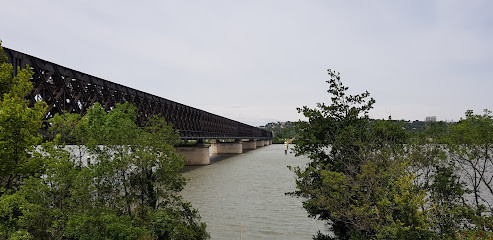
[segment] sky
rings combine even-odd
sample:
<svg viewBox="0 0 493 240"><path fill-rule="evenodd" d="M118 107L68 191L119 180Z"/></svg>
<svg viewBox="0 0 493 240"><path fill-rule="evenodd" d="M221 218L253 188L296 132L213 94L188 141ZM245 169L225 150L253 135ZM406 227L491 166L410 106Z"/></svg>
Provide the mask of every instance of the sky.
<svg viewBox="0 0 493 240"><path fill-rule="evenodd" d="M369 117L411 120L424 120L426 116L436 116L437 120L458 121L469 108L479 114L485 109L493 110L493 1L470 0L466 1L446 0L373 1L287 0L228 0L190 1L148 0L135 1L101 0L70 1L56 0L0 0L0 37L3 46L95 76L242 122L256 126L276 121L295 121L304 118L295 108L304 106L315 107L316 103L330 103L327 68L340 72L342 83L348 87L350 95L368 91L376 101Z"/></svg>

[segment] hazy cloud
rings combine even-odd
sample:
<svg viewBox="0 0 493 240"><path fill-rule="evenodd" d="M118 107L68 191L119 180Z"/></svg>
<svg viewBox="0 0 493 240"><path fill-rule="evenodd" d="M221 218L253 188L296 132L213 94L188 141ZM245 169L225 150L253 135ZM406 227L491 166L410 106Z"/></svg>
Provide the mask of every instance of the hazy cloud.
<svg viewBox="0 0 493 240"><path fill-rule="evenodd" d="M492 93L493 57L493 4L489 1L273 1L159 1L149 0L136 2L111 0L105 1L18 0L14 1L0 0L0 36L4 46L109 80L250 124L261 125L274 120L296 120L301 117L295 108L305 105L313 106L317 102L328 102L326 69L331 68L341 72L343 80L353 94L368 90L377 101L372 117L383 118L391 114L394 119L423 120L425 116L436 115L438 119L458 120L468 108L477 112L485 108L493 109Z"/></svg>

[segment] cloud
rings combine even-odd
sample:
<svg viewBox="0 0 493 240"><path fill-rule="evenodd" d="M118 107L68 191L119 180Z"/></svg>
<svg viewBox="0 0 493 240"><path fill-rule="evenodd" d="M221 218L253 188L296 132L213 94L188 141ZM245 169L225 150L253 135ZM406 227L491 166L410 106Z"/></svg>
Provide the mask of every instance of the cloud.
<svg viewBox="0 0 493 240"><path fill-rule="evenodd" d="M387 117L389 112L397 119L422 119L429 115L437 115L439 119L458 119L466 109L493 108L490 97L493 86L493 53L492 40L493 4L488 1L418 1L404 2L386 1L358 2L336 1L145 1L138 2L104 1L71 2L58 0L49 0L41 2L20 0L3 2L0 11L0 36L6 46L100 77L196 107L248 122L260 122L266 120L298 120L296 107L329 101L326 69L331 68L341 72L342 78L353 94L368 90L377 101L372 115L378 118Z"/></svg>

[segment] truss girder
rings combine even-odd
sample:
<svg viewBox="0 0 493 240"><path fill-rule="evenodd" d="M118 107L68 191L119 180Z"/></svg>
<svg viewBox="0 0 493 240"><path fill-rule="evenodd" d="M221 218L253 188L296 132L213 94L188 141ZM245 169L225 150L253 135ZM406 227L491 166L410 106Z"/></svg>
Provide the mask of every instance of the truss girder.
<svg viewBox="0 0 493 240"><path fill-rule="evenodd" d="M31 105L40 100L45 101L48 106L46 118L51 118L57 113L69 112L84 115L90 106L98 102L108 111L118 103L129 102L137 108L138 120L139 124L143 123L148 117L160 114L180 132L181 138L186 139L272 139L272 133L265 130L223 117L160 97L121 85L74 70L10 49L4 47L5 52L16 72L19 66L23 68L27 65L34 71L33 80L33 89L29 97Z"/></svg>

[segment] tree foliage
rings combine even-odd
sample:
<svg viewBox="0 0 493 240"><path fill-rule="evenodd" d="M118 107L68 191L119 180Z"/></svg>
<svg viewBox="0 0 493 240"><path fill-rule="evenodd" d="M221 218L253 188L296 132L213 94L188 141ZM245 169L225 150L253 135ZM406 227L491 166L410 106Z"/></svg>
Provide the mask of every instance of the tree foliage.
<svg viewBox="0 0 493 240"><path fill-rule="evenodd" d="M2 47L0 46L0 160L0 194L17 190L25 178L42 172L43 168L43 159L33 154L34 146L40 143L42 137L38 135L38 131L41 127L45 112L46 105L42 102L37 102L32 108L28 107L29 102L24 97L30 93L32 86L30 79L33 73L29 67L22 69L18 68L18 73L15 77L12 65L8 63Z"/></svg>
<svg viewBox="0 0 493 240"><path fill-rule="evenodd" d="M161 116L151 117L144 127L136 125L136 108L128 103L120 104L106 112L100 104L94 104L85 116L74 114L60 114L49 120L48 134L52 141L42 143L38 134L45 114L45 104L41 102L30 108L25 98L32 88L29 81L32 73L28 68L20 71L14 78L11 70L4 61L1 68L8 70L8 74L2 71L2 100L0 104L0 158L2 167L0 205L0 239L205 239L209 237L197 211L177 193L185 186L185 180L179 172L184 165L184 159L175 153L173 145L179 141L178 134Z"/></svg>
<svg viewBox="0 0 493 240"><path fill-rule="evenodd" d="M297 191L289 194L304 198L304 207L311 216L328 222L329 234L319 232L314 239L431 239L454 238L457 231L468 231L491 230L487 226L488 218L483 215L484 211L479 214L474 214L474 210L481 209L467 204L464 197L468 190L467 185L458 173L459 163L447 155L451 152L456 153L465 141L454 141L460 143L454 150L443 145L430 143L430 139L448 139L448 132L458 131L457 127L449 131L446 125L432 125L422 135L406 132L406 122L386 120L369 120L368 113L375 102L367 92L356 95L347 95L348 88L342 84L339 73L329 70L328 92L331 96L331 104L318 103L316 109L305 107L297 109L309 120L296 122L295 126L299 137L294 150L297 155L306 155L311 160L305 168L294 168L297 178ZM484 128L491 125L491 120L485 121ZM461 153L477 153L477 150L469 150ZM479 179L485 183L492 180L488 179ZM485 136L492 136L489 131ZM491 159L482 154L484 159Z"/></svg>
<svg viewBox="0 0 493 240"><path fill-rule="evenodd" d="M469 204L475 211L474 219L479 222L474 223L478 225L486 225L488 229L493 230L493 224L491 217L493 208L493 200L492 202L493 190L492 186L493 178L493 174L491 170L493 166L493 117L490 110L485 109L483 114L474 114L472 110L465 111L466 118L456 124L449 127L447 138L447 148L451 161L456 162L458 171L460 172L463 180L468 187L469 198L467 199ZM487 215L490 218L482 218Z"/></svg>
<svg viewBox="0 0 493 240"><path fill-rule="evenodd" d="M292 122L288 121L286 122L272 122L267 124L263 127L260 128L262 128L268 131L274 132L273 133L273 138L272 140L274 144L284 143L287 139L295 139L297 136Z"/></svg>

